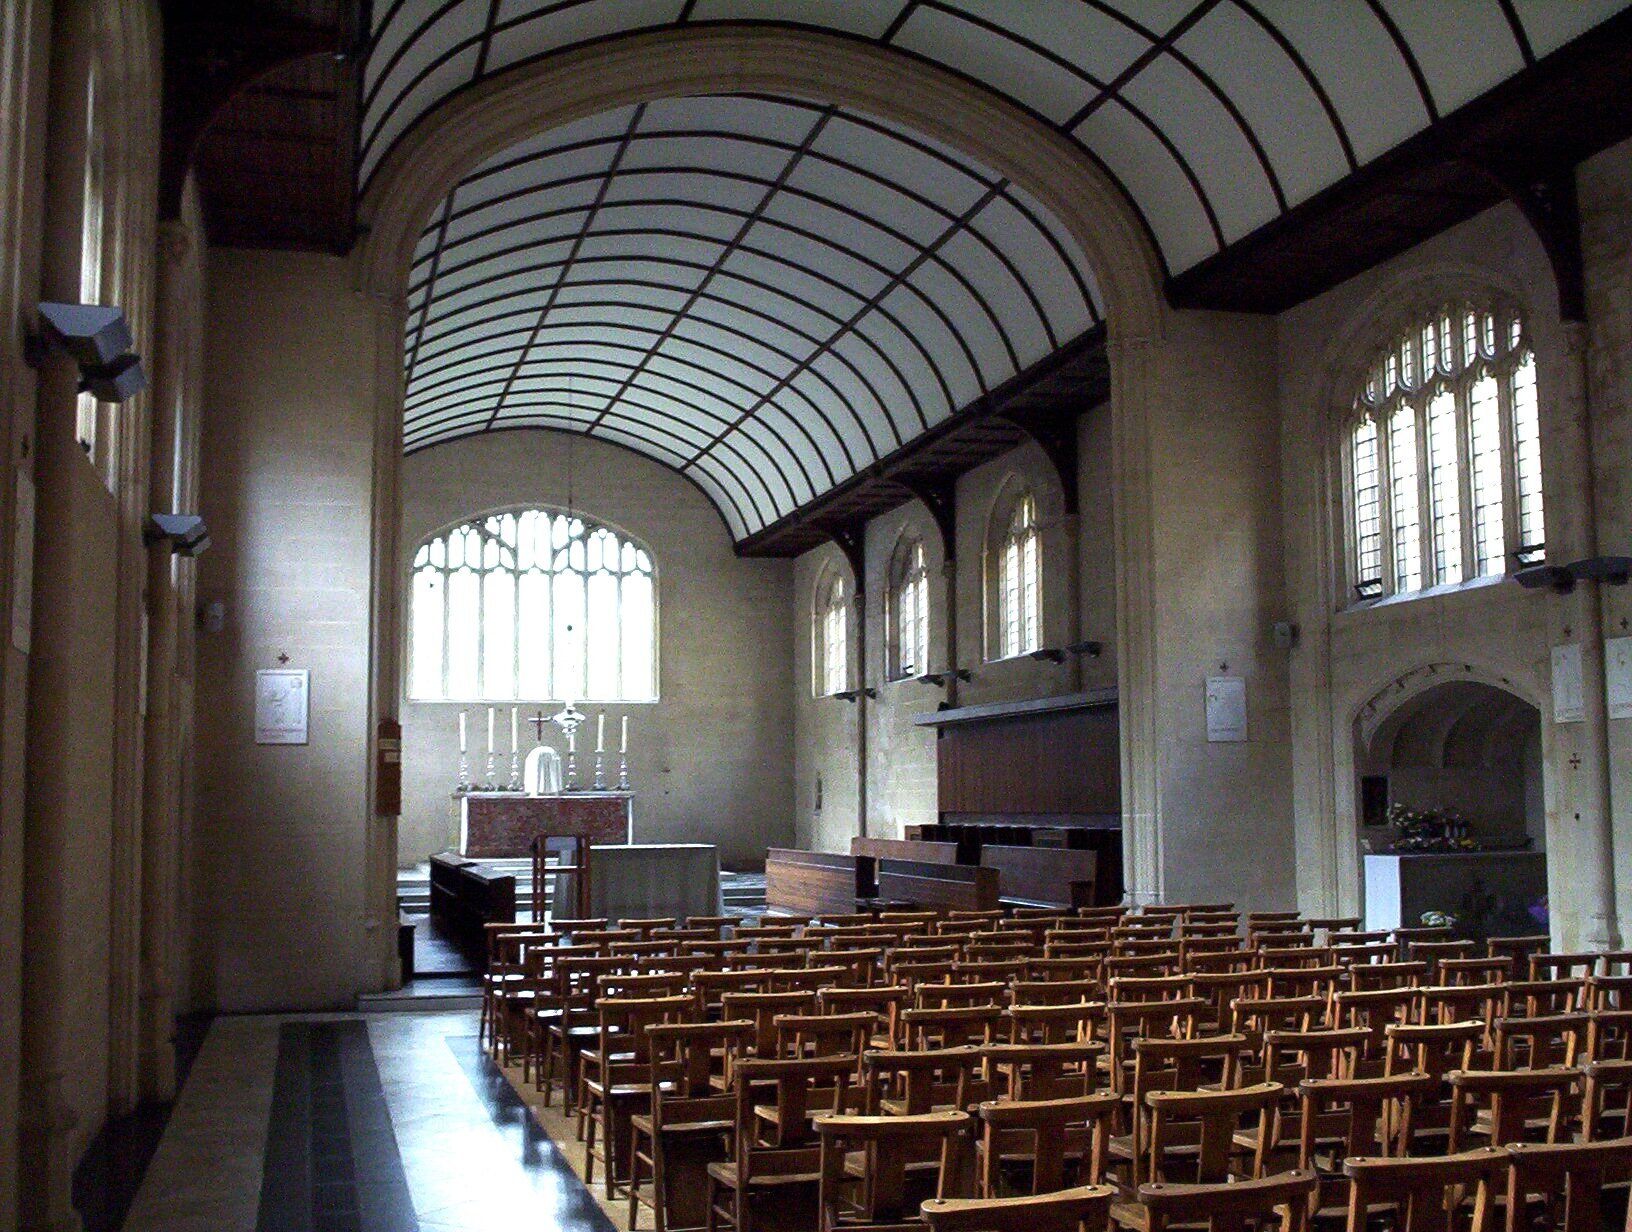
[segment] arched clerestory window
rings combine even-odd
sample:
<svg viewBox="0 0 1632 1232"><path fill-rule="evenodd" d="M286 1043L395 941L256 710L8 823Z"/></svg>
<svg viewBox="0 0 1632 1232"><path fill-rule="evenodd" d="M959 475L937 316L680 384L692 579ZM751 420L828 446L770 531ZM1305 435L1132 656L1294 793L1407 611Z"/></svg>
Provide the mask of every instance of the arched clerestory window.
<svg viewBox="0 0 1632 1232"><path fill-rule="evenodd" d="M1000 522L994 523L994 532L1000 535L991 546L989 556L996 559L991 575L996 588L992 603L995 658L1010 658L1036 651L1041 645L1041 538L1035 497L1028 489L1014 493Z"/></svg>
<svg viewBox="0 0 1632 1232"><path fill-rule="evenodd" d="M899 543L891 559L887 607L888 631L887 648L888 672L890 679L906 679L928 672L929 613L929 588L924 544L921 538L907 537Z"/></svg>
<svg viewBox="0 0 1632 1232"><path fill-rule="evenodd" d="M409 697L420 700L533 700L652 701L657 699L657 638L655 564L646 546L606 526L560 509L532 508L482 516L428 539L418 548L411 568Z"/></svg>
<svg viewBox="0 0 1632 1232"><path fill-rule="evenodd" d="M819 577L814 596L813 613L813 691L816 696L830 696L844 691L849 688L848 653L849 619L849 588L842 572L836 568L830 568Z"/></svg>
<svg viewBox="0 0 1632 1232"><path fill-rule="evenodd" d="M1546 550L1535 355L1520 315L1510 308L1459 300L1421 315L1373 356L1344 428L1345 502L1350 582L1358 599L1379 598L1506 573L1509 559L1522 564L1539 560Z"/></svg>

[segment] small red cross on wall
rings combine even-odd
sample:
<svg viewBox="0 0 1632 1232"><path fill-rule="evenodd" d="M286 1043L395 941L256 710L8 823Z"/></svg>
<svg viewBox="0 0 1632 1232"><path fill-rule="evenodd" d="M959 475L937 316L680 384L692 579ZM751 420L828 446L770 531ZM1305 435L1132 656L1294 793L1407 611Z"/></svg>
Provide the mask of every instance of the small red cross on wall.
<svg viewBox="0 0 1632 1232"><path fill-rule="evenodd" d="M280 653L278 657L278 663L285 665L291 660L287 653Z"/></svg>
<svg viewBox="0 0 1632 1232"><path fill-rule="evenodd" d="M1582 757L1578 754L1572 754L1569 760L1569 764L1572 770L1578 770L1582 763Z"/></svg>

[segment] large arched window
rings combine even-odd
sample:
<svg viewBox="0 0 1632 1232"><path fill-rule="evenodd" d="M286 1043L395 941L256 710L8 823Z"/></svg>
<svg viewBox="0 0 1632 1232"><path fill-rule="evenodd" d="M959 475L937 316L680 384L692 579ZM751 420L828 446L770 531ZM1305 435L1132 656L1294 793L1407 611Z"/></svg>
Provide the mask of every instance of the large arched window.
<svg viewBox="0 0 1632 1232"><path fill-rule="evenodd" d="M422 543L412 564L410 694L414 699L650 701L657 697L655 571L649 550L615 531L559 509L529 509L483 516Z"/></svg>
<svg viewBox="0 0 1632 1232"><path fill-rule="evenodd" d="M848 613L849 594L844 575L837 569L831 569L821 576L816 589L813 616L813 685L816 696L830 696L848 689Z"/></svg>
<svg viewBox="0 0 1632 1232"><path fill-rule="evenodd" d="M1545 545L1535 357L1520 315L1511 309L1460 302L1445 305L1421 317L1374 357L1346 425L1346 504L1350 575L1356 596L1369 599L1505 573L1509 556L1525 563L1541 559Z"/></svg>
<svg viewBox="0 0 1632 1232"><path fill-rule="evenodd" d="M887 647L889 675L891 679L906 679L928 672L928 578L923 540L913 537L902 540L892 557L890 568L890 584L887 606L888 632Z"/></svg>
<svg viewBox="0 0 1632 1232"><path fill-rule="evenodd" d="M1028 491L1022 491L1013 498L1002 526L1002 536L996 547L995 639L998 658L1009 658L1036 651L1041 645L1041 545L1035 497Z"/></svg>

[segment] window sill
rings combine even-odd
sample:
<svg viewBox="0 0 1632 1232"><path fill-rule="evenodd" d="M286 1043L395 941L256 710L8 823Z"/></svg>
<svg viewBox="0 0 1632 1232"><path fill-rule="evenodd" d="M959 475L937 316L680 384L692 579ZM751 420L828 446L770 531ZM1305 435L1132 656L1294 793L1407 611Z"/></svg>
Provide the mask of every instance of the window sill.
<svg viewBox="0 0 1632 1232"><path fill-rule="evenodd" d="M1427 588L1382 597L1357 600L1340 609L1340 613L1354 613L1406 604L1421 600L1477 591L1500 585L1511 580L1512 574L1503 574L1480 577L1456 583L1442 584Z"/></svg>

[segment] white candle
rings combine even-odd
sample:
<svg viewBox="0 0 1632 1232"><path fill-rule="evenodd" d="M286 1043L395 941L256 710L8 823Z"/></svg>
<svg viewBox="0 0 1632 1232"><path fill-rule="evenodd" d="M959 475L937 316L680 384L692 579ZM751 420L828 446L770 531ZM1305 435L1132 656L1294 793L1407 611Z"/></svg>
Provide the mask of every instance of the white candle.
<svg viewBox="0 0 1632 1232"><path fill-rule="evenodd" d="M621 734L620 753L626 754L628 750L628 741L629 719L626 713L621 720Z"/></svg>
<svg viewBox="0 0 1632 1232"><path fill-rule="evenodd" d="M467 743L467 714L462 709L459 713L459 742L461 755L468 752Z"/></svg>
<svg viewBox="0 0 1632 1232"><path fill-rule="evenodd" d="M597 717L597 739L595 752L599 753L604 753L605 714L603 710Z"/></svg>
<svg viewBox="0 0 1632 1232"><path fill-rule="evenodd" d="M567 737L569 754L575 752L575 732L569 731Z"/></svg>
<svg viewBox="0 0 1632 1232"><path fill-rule="evenodd" d="M489 706L487 713L487 751L489 755L493 754L495 746L495 707Z"/></svg>
<svg viewBox="0 0 1632 1232"><path fill-rule="evenodd" d="M517 707L512 707L511 738L511 748L512 754L516 754L519 749L519 712Z"/></svg>

